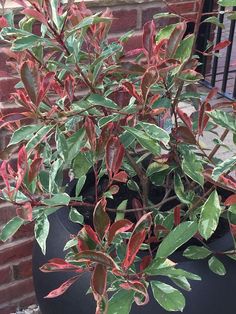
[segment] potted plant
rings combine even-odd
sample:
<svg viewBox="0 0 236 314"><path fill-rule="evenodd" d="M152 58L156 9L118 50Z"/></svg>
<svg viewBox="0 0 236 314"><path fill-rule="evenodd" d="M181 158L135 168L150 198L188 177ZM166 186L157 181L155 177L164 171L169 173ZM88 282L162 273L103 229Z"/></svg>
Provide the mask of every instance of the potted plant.
<svg viewBox="0 0 236 314"><path fill-rule="evenodd" d="M1 232L0 239L5 242L24 224L35 222L35 237L38 244L35 249L34 262L35 283L53 287L50 291L35 287L44 313L77 313L93 313L92 304L85 310L81 300L89 301L93 295L96 313L129 313L133 304L140 305L131 312L154 313L149 304L157 311L183 311L185 304L184 294L178 289L190 290L189 280L199 280L198 271L209 279L208 266L202 260L206 259L211 271L219 275L225 275L226 271L223 261L230 266L230 278L219 284L227 285L236 277L232 263L236 256L235 238L236 210L236 182L231 173L235 168L236 161L235 150L225 161L217 153L221 147L233 151L223 142L230 131L235 137L236 127L234 113L234 103L226 103L212 107L209 101L218 93L214 88L204 97L196 88L202 77L197 71L198 58L193 52L201 17L199 12L194 33L186 36L187 23L180 15L180 20L158 29L153 21L146 23L143 30L143 44L140 49L125 51L124 44L133 33L127 33L116 41L109 41L108 36L113 17L110 11L93 14L82 2L75 5L72 1L43 1L30 0L31 7L23 1L19 1L23 6L23 17L16 29L12 15L7 14L1 18L1 38L10 43L12 62L19 74L20 80L12 97L22 108L22 112L5 115L0 119L0 128L7 127L13 134L3 156L18 152L16 166L11 164L10 157L2 161L0 171L5 187L0 193L1 199L16 205L16 216L8 222ZM163 13L154 18L179 18L178 14ZM219 50L225 46L225 42L208 49L209 54ZM214 138L212 150L205 143L210 133ZM215 278L208 291L204 290L205 300L214 290ZM191 114L183 109L182 103L186 103L195 110ZM40 31L35 32L35 22L40 23ZM61 283L59 287L52 282L52 278ZM81 291L89 293L84 300ZM204 1L199 1L199 10ZM39 265L43 274L37 271Z"/></svg>

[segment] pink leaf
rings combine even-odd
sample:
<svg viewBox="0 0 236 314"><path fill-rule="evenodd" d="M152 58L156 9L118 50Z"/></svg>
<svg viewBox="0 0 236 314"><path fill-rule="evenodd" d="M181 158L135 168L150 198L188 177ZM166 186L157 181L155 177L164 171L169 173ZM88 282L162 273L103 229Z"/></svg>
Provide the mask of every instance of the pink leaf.
<svg viewBox="0 0 236 314"><path fill-rule="evenodd" d="M124 220L115 221L117 222L113 223L109 230L108 239L108 244L112 244L111 243L116 235L122 232L123 232L127 231L131 229L133 225L133 223L126 219L122 219Z"/></svg>
<svg viewBox="0 0 236 314"><path fill-rule="evenodd" d="M180 206L176 206L174 209L174 222L175 226L179 225L181 221L181 208Z"/></svg>
<svg viewBox="0 0 236 314"><path fill-rule="evenodd" d="M145 24L143 28L143 47L145 50L149 60L151 59L153 52L154 41L155 31L155 24L153 20L146 23Z"/></svg>
<svg viewBox="0 0 236 314"><path fill-rule="evenodd" d="M20 12L23 13L21 14L27 15L36 19L36 20L41 22L41 23L46 25L47 23L47 21L44 15L36 10L30 8L26 8Z"/></svg>
<svg viewBox="0 0 236 314"><path fill-rule="evenodd" d="M119 172L113 176L113 180L116 181L124 183L126 183L128 179L128 176L126 172L125 171L121 171Z"/></svg>
<svg viewBox="0 0 236 314"><path fill-rule="evenodd" d="M142 282L135 280L131 281L130 281L120 284L120 288L121 287L126 290L132 290L136 292L141 293L144 297L144 301L140 301L142 300L138 297L135 297L134 299L137 305L144 305L148 303L149 301L149 297L148 292L145 286Z"/></svg>
<svg viewBox="0 0 236 314"><path fill-rule="evenodd" d="M56 289L52 291L46 296L43 298L54 298L59 296L65 293L71 285L75 283L80 277L80 276L76 275L78 276L75 276L71 278L65 282L59 287Z"/></svg>
<svg viewBox="0 0 236 314"><path fill-rule="evenodd" d="M110 224L110 219L106 211L106 207L107 203L106 199L103 198L102 200L98 202L94 210L93 217L93 221L94 227L96 231L96 235L97 233L101 241L108 231Z"/></svg>
<svg viewBox="0 0 236 314"><path fill-rule="evenodd" d="M236 204L236 194L230 196L225 200L224 205L226 206L230 206Z"/></svg>
<svg viewBox="0 0 236 314"><path fill-rule="evenodd" d="M124 260L122 264L122 265L126 270L132 264L142 244L145 239L146 235L146 230L143 230L134 234L133 234L129 240L126 251L126 255Z"/></svg>
<svg viewBox="0 0 236 314"><path fill-rule="evenodd" d="M102 296L106 293L107 277L107 267L101 264L97 264L93 272L91 280L91 286L96 300L99 300L101 296Z"/></svg>
<svg viewBox="0 0 236 314"><path fill-rule="evenodd" d="M119 138L115 136L111 136L106 146L106 167L108 171L109 177L111 178L114 176L113 175L117 174L121 166L123 159L125 151L124 152L124 147L120 142Z"/></svg>
<svg viewBox="0 0 236 314"><path fill-rule="evenodd" d="M184 112L179 108L177 108L177 112L180 118L191 131L192 129L192 121L190 117Z"/></svg>
<svg viewBox="0 0 236 314"><path fill-rule="evenodd" d="M231 45L231 41L227 40L225 40L219 43L215 46L213 47L212 51L218 51L227 47L230 45Z"/></svg>
<svg viewBox="0 0 236 314"><path fill-rule="evenodd" d="M41 158L38 158L34 159L30 166L29 172L28 175L28 182L30 183L35 179L39 172L43 162L43 159Z"/></svg>
<svg viewBox="0 0 236 314"><path fill-rule="evenodd" d="M82 268L69 263L64 260L60 258L55 258L50 260L49 261L49 262L40 267L40 270L43 272L51 272L70 271L79 272L84 272L84 269Z"/></svg>

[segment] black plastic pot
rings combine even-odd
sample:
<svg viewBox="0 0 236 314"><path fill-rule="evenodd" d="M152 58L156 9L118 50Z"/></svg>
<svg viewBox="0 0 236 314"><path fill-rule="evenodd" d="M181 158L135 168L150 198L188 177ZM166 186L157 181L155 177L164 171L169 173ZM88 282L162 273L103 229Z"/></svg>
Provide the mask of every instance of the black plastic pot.
<svg viewBox="0 0 236 314"><path fill-rule="evenodd" d="M33 254L33 275L36 295L42 314L95 314L95 303L91 294L86 295L89 285L90 278L89 274L85 274L63 295L54 299L45 299L44 296L54 289L58 287L65 281L71 277L73 273L60 272L58 273L42 273L38 268L50 259L57 257L63 258L66 254L63 251L64 246L70 237L70 234L75 234L80 230L79 225L71 222L68 220L69 209L66 206L50 216L50 230L47 242L47 253L45 257L36 243ZM190 261L182 257L182 252L179 251L173 255L173 260L178 261L179 267L199 275L202 277L202 281L191 281L192 292L183 292L186 297L186 306L183 312L185 314L233 314L235 305L236 277L236 266L235 261L225 257L220 258L226 267L227 273L225 276L221 277L212 273L208 268L207 261ZM168 313L154 300L150 290L150 302L144 307L133 305L131 314L137 314L141 313L150 314L161 314ZM226 233L224 236L213 241L210 245L216 251L229 250L232 248L232 239L230 234ZM167 278L158 278L168 283Z"/></svg>

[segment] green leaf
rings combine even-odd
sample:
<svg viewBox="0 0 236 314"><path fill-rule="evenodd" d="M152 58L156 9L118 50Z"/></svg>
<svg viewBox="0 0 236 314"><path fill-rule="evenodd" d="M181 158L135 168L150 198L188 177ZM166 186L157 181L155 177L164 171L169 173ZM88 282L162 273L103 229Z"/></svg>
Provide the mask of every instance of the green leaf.
<svg viewBox="0 0 236 314"><path fill-rule="evenodd" d="M11 50L16 51L23 51L27 49L29 49L36 45L39 41L41 41L43 40L39 37L35 35L28 35L30 36L26 36L15 39L12 44Z"/></svg>
<svg viewBox="0 0 236 314"><path fill-rule="evenodd" d="M87 174L89 170L92 166L93 165L89 159L89 155L88 157L85 153L79 153L76 157L73 162L73 168L74 174L76 178L79 178Z"/></svg>
<svg viewBox="0 0 236 314"><path fill-rule="evenodd" d="M157 268L152 265L146 270L145 269L145 273L149 275L156 275L172 277L176 277L180 276L184 277L188 279L195 280L201 280L201 278L197 275L193 273L185 271L186 270L181 269L177 269L173 267L161 267Z"/></svg>
<svg viewBox="0 0 236 314"><path fill-rule="evenodd" d="M183 256L185 256L187 258L195 260L202 259L206 258L207 257L211 254L211 251L204 247L196 246L192 245L194 246L190 246L184 251Z"/></svg>
<svg viewBox="0 0 236 314"><path fill-rule="evenodd" d="M49 229L50 225L48 219L46 215L42 215L36 220L35 225L34 231L35 235L35 238L39 245L44 255L46 254L46 241L49 233Z"/></svg>
<svg viewBox="0 0 236 314"><path fill-rule="evenodd" d="M224 264L218 259L214 256L213 256L209 259L208 263L210 270L216 274L221 275L219 276L224 276L226 274L226 270Z"/></svg>
<svg viewBox="0 0 236 314"><path fill-rule="evenodd" d="M39 130L42 126L40 125L26 125L28 126L23 126L18 129L14 132L8 145L8 146L20 143L21 141L30 140L28 139L32 138L32 134L33 134Z"/></svg>
<svg viewBox="0 0 236 314"><path fill-rule="evenodd" d="M196 35L192 34L190 35L185 37L181 42L174 56L174 59L178 59L183 62L189 59L191 55L195 36Z"/></svg>
<svg viewBox="0 0 236 314"><path fill-rule="evenodd" d="M119 108L117 104L111 100L101 95L95 94L91 94L87 99L87 101L97 106L100 106L112 109L117 109Z"/></svg>
<svg viewBox="0 0 236 314"><path fill-rule="evenodd" d="M67 141L68 149L68 161L69 163L77 156L79 152L81 147L82 147L83 141L85 135L85 131L84 128L81 128L80 130L75 133L70 137L69 137Z"/></svg>
<svg viewBox="0 0 236 314"><path fill-rule="evenodd" d="M198 228L197 229L198 226L196 222L188 221L180 224L167 235L162 242L159 247L155 258L163 258L168 256L174 252L174 251L185 243L193 237L196 233Z"/></svg>
<svg viewBox="0 0 236 314"><path fill-rule="evenodd" d="M68 205L70 201L70 196L68 194L64 193L59 193L61 194L57 194L53 196L53 197L49 199L45 199L41 202L43 202L43 204L50 206L64 205Z"/></svg>
<svg viewBox="0 0 236 314"><path fill-rule="evenodd" d="M215 16L211 16L213 17L210 17L204 20L203 23L207 22L215 25L223 29L225 28L224 24L220 22L220 20Z"/></svg>
<svg viewBox="0 0 236 314"><path fill-rule="evenodd" d="M134 291L130 290L120 290L115 293L112 296L109 300L108 306L108 310L107 314L129 314L131 309L132 304L134 300Z"/></svg>
<svg viewBox="0 0 236 314"><path fill-rule="evenodd" d="M86 17L78 24L72 29L69 31L65 32L66 37L68 37L72 35L74 33L81 29L89 27L91 25L96 24L101 22L105 23L109 23L111 22L111 18L105 17L100 17L96 16L100 13L97 13L91 16Z"/></svg>
<svg viewBox="0 0 236 314"><path fill-rule="evenodd" d="M236 6L236 0L218 0L218 4L222 6Z"/></svg>
<svg viewBox="0 0 236 314"><path fill-rule="evenodd" d="M127 200L123 200L119 205L117 208L117 209L121 210L125 210L127 207L128 200L126 199ZM119 212L119 211L116 213L116 217L115 221L122 220L123 218L124 220L125 212Z"/></svg>
<svg viewBox="0 0 236 314"><path fill-rule="evenodd" d="M164 39L169 39L172 33L176 26L176 24L170 24L172 25L168 25L160 30L157 34L156 37L156 41L157 43Z"/></svg>
<svg viewBox="0 0 236 314"><path fill-rule="evenodd" d="M151 286L153 293L154 297L157 301L165 310L170 311L183 311L184 307L185 307L185 299L182 293L178 290L169 285L166 284L158 281L151 281Z"/></svg>
<svg viewBox="0 0 236 314"><path fill-rule="evenodd" d="M225 160L215 167L212 173L212 176L213 180L217 181L221 175L231 170L236 164L236 156L234 156L230 158Z"/></svg>
<svg viewBox="0 0 236 314"><path fill-rule="evenodd" d="M207 112L207 113L213 120L216 124L217 125L219 125L227 129L232 131L232 132L236 133L236 121L235 117L231 114L227 112L220 110L213 110L215 111Z"/></svg>
<svg viewBox="0 0 236 314"><path fill-rule="evenodd" d="M69 215L70 220L75 223L79 223L79 224L83 225L84 221L84 219L83 215L80 214L75 208L71 208Z"/></svg>
<svg viewBox="0 0 236 314"><path fill-rule="evenodd" d="M76 197L77 197L79 196L82 189L86 181L86 175L84 175L80 177L77 182L76 187Z"/></svg>
<svg viewBox="0 0 236 314"><path fill-rule="evenodd" d="M204 78L201 74L196 71L191 69L189 69L182 71L178 76L178 78L184 81L192 83L196 82Z"/></svg>
<svg viewBox="0 0 236 314"><path fill-rule="evenodd" d="M48 126L44 126L39 129L33 137L31 137L31 138L27 144L26 147L27 152L28 152L35 147L42 141L46 134L47 134L55 127L50 125Z"/></svg>
<svg viewBox="0 0 236 314"><path fill-rule="evenodd" d="M4 242L6 241L17 232L18 229L24 224L24 220L21 218L17 216L13 218L3 227L3 228L0 234L0 240Z"/></svg>
<svg viewBox="0 0 236 314"><path fill-rule="evenodd" d="M49 173L49 177L48 189L50 193L52 193L57 185L56 180L58 174L63 164L63 160L60 158L59 157L56 161L51 164L51 167ZM44 177L44 181L46 179L47 181L47 178Z"/></svg>
<svg viewBox="0 0 236 314"><path fill-rule="evenodd" d="M169 140L170 142L170 137L168 133L163 129L154 124L152 124L144 122L139 122L138 125L142 126L142 127L147 135L156 140L165 143L163 144L168 144Z"/></svg>
<svg viewBox="0 0 236 314"><path fill-rule="evenodd" d="M176 173L174 177L174 187L175 193L181 202L188 205L192 203L194 195L194 193L188 192L190 193L186 193L185 189L184 191L184 186L182 182L181 177Z"/></svg>
<svg viewBox="0 0 236 314"><path fill-rule="evenodd" d="M236 204L232 205L227 209L234 214L236 214Z"/></svg>
<svg viewBox="0 0 236 314"><path fill-rule="evenodd" d="M66 161L68 154L68 147L66 139L64 135L60 130L59 128L56 129L55 138L57 149L57 151L64 161L65 159Z"/></svg>
<svg viewBox="0 0 236 314"><path fill-rule="evenodd" d="M199 231L200 233L206 240L209 239L216 229L218 225L219 219L221 212L221 208L220 204L219 197L216 190L211 193L211 194L202 207L199 223Z"/></svg>
<svg viewBox="0 0 236 314"><path fill-rule="evenodd" d="M134 136L141 146L142 146L155 155L159 155L161 150L159 144L154 140L152 138L145 134L146 133L135 128L127 127L123 127L124 129Z"/></svg>
<svg viewBox="0 0 236 314"><path fill-rule="evenodd" d="M196 154L192 151L189 149L185 149L185 147L182 151L183 155L182 168L185 174L201 186L203 186L204 182L203 169L202 161L198 159Z"/></svg>
<svg viewBox="0 0 236 314"><path fill-rule="evenodd" d="M65 251L73 247L78 245L78 241L77 237L76 237L72 239L67 242L63 250L64 251Z"/></svg>
<svg viewBox="0 0 236 314"><path fill-rule="evenodd" d="M175 284L179 287L185 290L186 291L191 291L191 287L189 282L185 277L179 276L178 277L174 277L170 278L174 284Z"/></svg>
<svg viewBox="0 0 236 314"><path fill-rule="evenodd" d="M167 18L174 18L178 17L176 18L180 17L176 14L167 12L162 12L164 13L159 13L154 15L153 17L154 19Z"/></svg>
<svg viewBox="0 0 236 314"><path fill-rule="evenodd" d="M121 115L115 114L111 115L109 115L104 117L100 119L99 118L98 125L101 129L103 127L110 122L119 120L120 116Z"/></svg>
<svg viewBox="0 0 236 314"><path fill-rule="evenodd" d="M162 164L155 162L154 162L150 164L147 169L146 174L149 177L156 173L162 172L163 171L169 169L169 166L166 164Z"/></svg>

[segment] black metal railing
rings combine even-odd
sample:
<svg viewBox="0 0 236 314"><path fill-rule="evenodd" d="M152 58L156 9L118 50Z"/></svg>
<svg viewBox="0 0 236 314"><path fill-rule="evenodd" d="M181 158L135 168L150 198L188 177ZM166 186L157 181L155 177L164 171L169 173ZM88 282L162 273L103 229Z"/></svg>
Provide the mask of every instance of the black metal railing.
<svg viewBox="0 0 236 314"><path fill-rule="evenodd" d="M220 23L225 23L225 28L223 29L220 27L214 25L213 27L207 23L203 23L199 33L199 43L196 48L201 51L203 51L207 48L208 40L213 40L215 45L219 43L223 40L228 40L232 43L224 50L220 51L219 56L215 55L212 57L201 56L202 65L200 69L205 79L202 83L207 87L218 87L219 93L223 96L229 99L236 99L236 35L235 31L236 21L234 20L229 20L226 15L224 7L219 7L218 16ZM205 13L210 12L214 9L215 0L207 0L204 10ZM236 5L229 10L236 11ZM206 17L208 16L204 15Z"/></svg>

